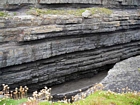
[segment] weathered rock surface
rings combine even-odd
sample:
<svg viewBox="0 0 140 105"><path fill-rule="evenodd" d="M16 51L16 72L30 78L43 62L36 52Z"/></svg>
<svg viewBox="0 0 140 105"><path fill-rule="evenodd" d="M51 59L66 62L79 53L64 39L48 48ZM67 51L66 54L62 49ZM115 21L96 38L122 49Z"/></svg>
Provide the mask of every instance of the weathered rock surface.
<svg viewBox="0 0 140 105"><path fill-rule="evenodd" d="M86 18L90 18L88 17L92 15L90 11L89 10L85 10L82 14L82 17Z"/></svg>
<svg viewBox="0 0 140 105"><path fill-rule="evenodd" d="M109 89L113 91L120 92L124 91L125 92L127 90L128 92L128 89L126 89L124 90L124 88L128 88L132 91L140 91L140 84L139 86L140 82L140 56L135 56L137 57L132 57L126 60L120 62L116 64L115 65L112 69L109 70L107 77L104 77L106 78L102 80L102 82L107 90Z"/></svg>
<svg viewBox="0 0 140 105"><path fill-rule="evenodd" d="M46 6L52 5L53 7L53 4L55 8L56 5L54 4L57 4L57 6L61 4L64 6L69 6L71 3L73 7L74 4L76 8L77 7L81 5L82 3L84 7L87 6L91 6L89 5L93 6L97 5L100 6L104 6L114 8L139 8L140 4L140 1L138 0L0 0L0 9L15 9L20 8L25 5L31 5L29 4L37 5L37 4L41 6L42 5L48 5Z"/></svg>
<svg viewBox="0 0 140 105"><path fill-rule="evenodd" d="M11 88L21 85L26 85L30 88L38 89L45 86L43 85L50 86L66 82L75 79L86 77L94 76L98 72L105 69L108 65L116 63L124 59L140 54L140 29L139 31L140 23L140 13L136 10L130 10L126 11L114 11L114 13L109 16L104 16L104 17L96 15L87 19L81 17L69 16L48 15L39 17L31 16L16 16L7 18L0 18L0 84L4 83L9 84Z"/></svg>

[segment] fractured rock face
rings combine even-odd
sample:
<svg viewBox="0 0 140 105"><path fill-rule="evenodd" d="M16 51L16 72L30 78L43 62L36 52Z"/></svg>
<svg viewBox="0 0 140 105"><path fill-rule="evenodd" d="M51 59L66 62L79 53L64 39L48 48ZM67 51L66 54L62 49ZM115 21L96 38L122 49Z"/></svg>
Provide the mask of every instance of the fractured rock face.
<svg viewBox="0 0 140 105"><path fill-rule="evenodd" d="M140 91L140 56L135 56L137 57L133 57L118 63L109 71L107 77L106 77L100 82L103 83L105 85L105 89L110 90L117 92L127 91L123 89L126 88L128 88L133 91Z"/></svg>

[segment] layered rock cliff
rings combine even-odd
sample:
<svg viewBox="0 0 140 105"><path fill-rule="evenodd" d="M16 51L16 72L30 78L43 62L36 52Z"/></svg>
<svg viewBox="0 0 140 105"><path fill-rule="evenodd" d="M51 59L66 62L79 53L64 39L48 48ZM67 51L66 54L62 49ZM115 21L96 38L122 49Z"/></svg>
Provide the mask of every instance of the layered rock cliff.
<svg viewBox="0 0 140 105"><path fill-rule="evenodd" d="M44 7L45 4L45 7L70 7L68 6L72 7L76 7L83 6L81 7L97 6L103 6L113 8L139 8L140 4L140 1L138 0L0 0L0 9L11 9L9 10L14 9L21 8L21 7L26 5L30 5L32 4L40 7Z"/></svg>
<svg viewBox="0 0 140 105"><path fill-rule="evenodd" d="M124 59L140 54L140 16L139 10L130 10L118 11L113 11L112 15L106 16L94 15L88 18L84 18L75 16L49 15L37 16L33 16L29 15L0 18L0 80L0 84L4 83L9 84L11 88L21 85L26 85L33 89L37 89L46 86L50 86L66 82L71 80L85 77L90 76L94 76L98 72L105 69L109 65L114 64Z"/></svg>

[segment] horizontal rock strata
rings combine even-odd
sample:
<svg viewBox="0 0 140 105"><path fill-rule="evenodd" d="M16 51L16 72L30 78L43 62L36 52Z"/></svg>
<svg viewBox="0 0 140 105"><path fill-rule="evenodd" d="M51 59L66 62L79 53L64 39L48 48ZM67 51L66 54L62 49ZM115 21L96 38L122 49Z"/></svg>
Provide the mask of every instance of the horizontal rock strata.
<svg viewBox="0 0 140 105"><path fill-rule="evenodd" d="M69 16L64 16L48 15L40 17L30 16L15 16L11 18L1 18L0 21L0 80L0 84L4 83L8 84L12 87L23 85L27 85L31 88L37 89L46 86L50 86L66 82L71 80L95 75L99 71L106 69L107 65L113 64L121 60L140 54L140 29L139 31L140 23L140 15L138 11L132 10L134 11L128 11L120 12L122 11L115 12L109 16L102 17L97 15L86 19L81 17Z"/></svg>
<svg viewBox="0 0 140 105"><path fill-rule="evenodd" d="M34 3L49 4L58 4L63 3L61 4L66 3L77 3L92 4L111 4L109 5L113 4L117 4L121 3L123 5L138 5L140 3L139 0L1 0L1 3L6 4L18 4L27 3L25 4L30 3Z"/></svg>
<svg viewBox="0 0 140 105"><path fill-rule="evenodd" d="M138 0L0 0L0 9L10 9L21 8L24 4L28 5L27 4L29 5L32 4L34 5L39 4L43 5L41 4L46 5L52 5L57 4L54 7L57 5L64 4L75 4L76 6L80 6L80 4L84 4L85 6L88 5L97 5L109 7L114 8L123 8L121 7L128 8L134 8L138 7L139 8L138 6L140 5L140 1Z"/></svg>

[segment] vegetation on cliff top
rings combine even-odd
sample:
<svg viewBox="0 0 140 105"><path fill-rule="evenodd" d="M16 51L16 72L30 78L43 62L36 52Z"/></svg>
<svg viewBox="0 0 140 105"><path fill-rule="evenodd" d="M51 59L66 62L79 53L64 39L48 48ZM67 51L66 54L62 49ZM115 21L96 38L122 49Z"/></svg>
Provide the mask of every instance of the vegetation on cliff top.
<svg viewBox="0 0 140 105"><path fill-rule="evenodd" d="M4 11L0 11L0 17L4 17L8 16L8 13Z"/></svg>
<svg viewBox="0 0 140 105"><path fill-rule="evenodd" d="M105 8L99 8L95 7L97 8L93 7L95 8L86 8L82 9L84 8L76 9L46 9L32 8L28 10L25 10L25 12L28 16L28 14L31 15L39 16L42 15L49 15L47 14L54 15L71 15L78 16L82 16L82 13L86 11L84 10L89 10L93 16L94 14L105 15L110 15L112 12L112 10ZM4 17L15 16L18 14L20 14L16 11L14 12L4 11L0 11L0 17Z"/></svg>
<svg viewBox="0 0 140 105"><path fill-rule="evenodd" d="M61 15L68 15L81 16L82 14L85 10L89 10L93 16L93 14L97 14L110 15L112 12L112 10L105 8L91 8L77 9L59 9L55 10L51 9L45 9L31 8L27 13L27 14L36 15L37 16L46 14Z"/></svg>

